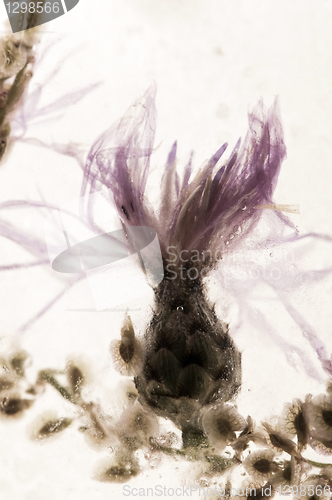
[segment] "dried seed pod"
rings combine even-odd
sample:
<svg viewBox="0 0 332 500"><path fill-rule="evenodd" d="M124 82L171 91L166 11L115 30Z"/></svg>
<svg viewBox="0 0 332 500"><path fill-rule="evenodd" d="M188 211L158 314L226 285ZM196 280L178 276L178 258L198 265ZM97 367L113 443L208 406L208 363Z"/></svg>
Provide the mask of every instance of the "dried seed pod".
<svg viewBox="0 0 332 500"><path fill-rule="evenodd" d="M110 350L115 368L123 375L134 375L140 370L142 355L142 348L139 342L135 337L135 333L131 319L129 315L126 315L123 326L121 330L121 341L113 341L110 346Z"/></svg>

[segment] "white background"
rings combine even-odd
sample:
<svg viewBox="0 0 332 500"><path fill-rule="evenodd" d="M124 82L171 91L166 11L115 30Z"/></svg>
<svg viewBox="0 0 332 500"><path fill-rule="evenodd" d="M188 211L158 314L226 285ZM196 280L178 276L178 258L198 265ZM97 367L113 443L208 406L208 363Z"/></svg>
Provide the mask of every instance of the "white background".
<svg viewBox="0 0 332 500"><path fill-rule="evenodd" d="M155 80L158 86L157 103L158 115L156 145L160 145L151 163L157 172L161 167L173 142L177 138L179 163L186 161L191 150L195 150L195 164L200 165L226 140L231 146L246 132L248 107L253 105L262 97L269 106L279 94L288 155L281 172L275 198L278 203L300 204L301 214L291 216L301 233L313 231L331 234L331 157L332 111L331 93L332 37L331 33L332 7L331 2L320 0L150 0L144 1L80 0L79 4L68 14L46 25L37 52L41 53L48 44L51 48L37 68L32 82L43 84L43 103L47 104L67 93L99 81L105 83L74 107L68 107L61 119L29 130L27 136L60 143L74 142L89 145ZM0 421L1 498L11 500L79 499L96 500L122 496L122 486L100 483L91 479L94 464L108 452L90 449L76 429L69 429L58 439L42 445L29 441L27 432L30 422L46 408L51 407L61 412L65 408L51 390L22 420ZM62 367L69 353L83 353L91 359L96 375L97 394L107 411L121 403L113 403L113 391L118 379L111 365L108 349L110 339L118 337L123 313L77 313L66 309L94 307L87 284L83 282L55 305L53 309L23 335L22 344L32 354L31 379L41 367ZM325 384L311 380L301 367L297 370L288 366L283 355L263 334L249 327L238 332L238 342L243 352L244 388L239 400L241 413L266 418L281 411L282 403L311 391L318 394ZM0 200L17 199L40 199L40 193L51 203L62 205L79 195L81 172L74 160L34 146L17 143L0 168ZM7 272L0 275L0 333L3 349L7 348L18 328L27 321L62 288L63 283L47 269ZM322 338L328 341L331 334L330 285L326 282L317 287L309 286L297 297ZM182 476L174 480L174 465L145 473L139 481L143 484L175 484ZM132 305L135 326L142 334L150 313L150 304L143 302ZM22 212L12 220L29 230L42 234L42 219ZM2 240L0 250L3 264L22 260L25 254ZM327 265L328 247L308 246L312 265L319 268ZM280 323L307 352L311 352L294 325L287 326L284 319ZM60 64L62 70L44 86L45 76ZM2 4L0 14L4 26L6 14ZM277 329L279 316L276 312L275 319Z"/></svg>

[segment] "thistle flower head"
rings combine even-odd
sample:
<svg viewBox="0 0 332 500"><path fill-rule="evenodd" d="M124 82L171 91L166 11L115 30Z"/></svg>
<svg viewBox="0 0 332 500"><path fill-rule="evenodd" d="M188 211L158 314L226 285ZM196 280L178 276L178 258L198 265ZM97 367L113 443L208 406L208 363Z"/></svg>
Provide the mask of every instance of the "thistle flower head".
<svg viewBox="0 0 332 500"><path fill-rule="evenodd" d="M167 248L174 245L178 250L197 251L200 255L207 249L214 251L220 248L221 241L234 245L244 237L258 220L261 213L259 205L271 202L281 164L285 156L285 148L277 101L268 111L260 101L249 115L249 130L243 144L240 139L226 161L222 159L227 147L226 143L211 157L198 173L193 174L191 163L187 165L181 182L176 166L176 142L173 146L167 160L160 188L160 206L158 212L153 209L148 202L145 190L151 155L153 151L155 124L155 86L151 86L141 99L135 102L123 117L96 141L89 153L84 175L82 194L89 190L94 191L104 186L112 190L119 213L126 225L142 225L153 227L157 232L164 259L168 259ZM211 265L215 265L215 258Z"/></svg>
<svg viewBox="0 0 332 500"><path fill-rule="evenodd" d="M265 431L256 431L250 416L246 421L228 401L235 396L241 382L241 368L240 355L228 333L227 325L220 322L206 298L202 281L198 280L191 286L178 282L169 284L165 279L156 292L156 302L152 320L146 332L143 357L142 344L135 337L133 326L129 316L125 318L120 341L111 343L111 353L120 373L135 375L137 394L130 390L129 405L117 422L94 403L85 401L81 389L86 379L84 369L72 360L66 365L67 387L61 385L54 370L42 370L33 389L39 384L51 384L65 400L81 408L86 425L80 428L91 440L103 446L116 442L117 451L97 478L109 481L125 481L142 471L137 459L139 447L210 462L210 473L220 474L243 461L242 453L251 441L266 449L252 452L243 462L244 468L259 485L259 490L247 498L266 498L271 496L261 487L266 480L273 487L300 482L299 464L306 461L299 453L309 440L313 447L317 444L329 454L332 447L331 423L332 405L330 396L323 395L303 403L299 399L286 406L276 428L264 423ZM259 219L262 206L271 205L274 187L285 152L277 104L267 112L260 102L249 115L249 131L242 145L239 141L230 156L223 162L226 145L222 146L195 175L189 161L181 181L176 164L176 143L168 157L161 185L160 207L157 211L149 204L146 193L146 183L153 147L155 123L154 86L128 110L127 114L97 140L91 149L84 170L82 194L105 188L112 190L119 214L126 225L152 227L157 232L165 263L168 256L168 247L173 246L177 251L198 252L198 267L205 252L219 249L221 240L233 248L245 238ZM1 402L0 411L7 416L20 413L33 402L12 391L23 364L17 363L16 379L5 376L0 379ZM45 263L45 248L30 235L23 235L11 225L2 224L0 228L3 235L17 242ZM158 443L159 426L156 415L172 420L182 434L182 448L172 448L172 443ZM72 420L53 418L44 421L36 436L43 439L64 429ZM328 360L316 337L309 332L308 337L323 361ZM235 454L229 460L215 454L230 444ZM282 464L275 461L275 456L283 451L291 457ZM208 271L218 263L215 257L209 262ZM318 481L326 481L321 472ZM3 207L20 205L10 202ZM30 206L47 206L40 202ZM191 454L189 448L198 451Z"/></svg>

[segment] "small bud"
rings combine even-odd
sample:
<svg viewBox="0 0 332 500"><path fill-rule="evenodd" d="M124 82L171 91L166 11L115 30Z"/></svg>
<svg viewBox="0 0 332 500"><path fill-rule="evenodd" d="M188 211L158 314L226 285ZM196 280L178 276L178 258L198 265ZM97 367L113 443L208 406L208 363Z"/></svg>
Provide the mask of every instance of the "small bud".
<svg viewBox="0 0 332 500"><path fill-rule="evenodd" d="M110 346L110 350L115 368L123 375L136 375L140 368L142 355L142 349L138 340L136 340L133 325L130 316L126 315L123 326L121 330L121 341L113 341Z"/></svg>

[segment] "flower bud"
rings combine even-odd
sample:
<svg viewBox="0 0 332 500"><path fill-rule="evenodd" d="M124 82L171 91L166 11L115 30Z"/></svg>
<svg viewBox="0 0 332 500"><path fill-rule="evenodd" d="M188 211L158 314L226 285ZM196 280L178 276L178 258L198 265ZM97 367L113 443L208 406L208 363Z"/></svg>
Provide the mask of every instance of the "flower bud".
<svg viewBox="0 0 332 500"><path fill-rule="evenodd" d="M113 341L110 346L110 350L115 368L123 375L135 375L140 368L142 356L142 349L139 341L135 338L135 334L132 322L130 316L126 315L123 326L121 330L121 341Z"/></svg>

